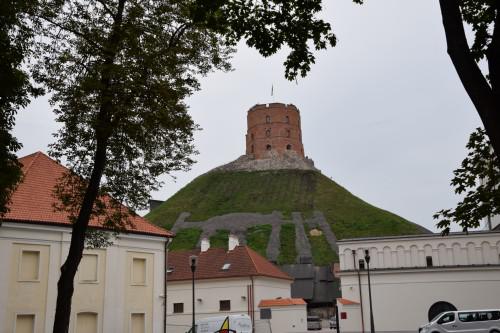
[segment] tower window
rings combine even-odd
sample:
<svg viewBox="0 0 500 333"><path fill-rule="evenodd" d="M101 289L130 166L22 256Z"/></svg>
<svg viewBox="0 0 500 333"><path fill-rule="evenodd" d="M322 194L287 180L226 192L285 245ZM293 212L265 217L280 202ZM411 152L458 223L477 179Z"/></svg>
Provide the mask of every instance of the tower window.
<svg viewBox="0 0 500 333"><path fill-rule="evenodd" d="M290 138L289 137L291 136L291 132L288 128L286 131L286 137Z"/></svg>
<svg viewBox="0 0 500 333"><path fill-rule="evenodd" d="M251 133L251 140L254 140L254 135L255 134Z"/></svg>
<svg viewBox="0 0 500 333"><path fill-rule="evenodd" d="M288 123L290 122L289 117L290 116L286 116L285 118L285 122Z"/></svg>
<svg viewBox="0 0 500 333"><path fill-rule="evenodd" d="M287 150L291 150L292 148L292 147L289 143L286 147Z"/></svg>
<svg viewBox="0 0 500 333"><path fill-rule="evenodd" d="M268 129L266 131L266 137L270 137L271 135L271 131L272 130Z"/></svg>
<svg viewBox="0 0 500 333"><path fill-rule="evenodd" d="M266 147L267 150L271 150L271 148L272 148L270 144L269 143Z"/></svg>
<svg viewBox="0 0 500 333"><path fill-rule="evenodd" d="M254 147L255 146L251 145L251 153L254 153Z"/></svg>
<svg viewBox="0 0 500 333"><path fill-rule="evenodd" d="M266 117L266 123L271 123L271 118L268 114Z"/></svg>

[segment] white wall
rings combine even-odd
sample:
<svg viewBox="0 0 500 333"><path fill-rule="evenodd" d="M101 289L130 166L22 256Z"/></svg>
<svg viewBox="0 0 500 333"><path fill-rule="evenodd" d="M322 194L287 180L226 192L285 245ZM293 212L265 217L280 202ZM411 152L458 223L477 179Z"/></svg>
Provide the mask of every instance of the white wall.
<svg viewBox="0 0 500 333"><path fill-rule="evenodd" d="M0 263L4 269L0 270L0 332L10 332L17 313L30 313L37 311L35 322L35 332L51 332L53 324L60 267L65 260L69 249L70 229L65 227L36 225L4 222L0 228ZM150 257L148 283L140 288L151 291L150 303L141 307L146 310L146 332L163 333L163 285L165 261L164 254L164 238L151 236L128 234L120 234L106 250L84 252L98 254L98 281L83 284L78 278L78 272L75 278L75 292L73 297L70 332L75 332L74 322L77 312L96 312L98 320L98 332L129 332L130 311L125 301L129 291L127 287L127 278L130 274L130 268L127 262L127 253L133 252ZM47 271L47 275L41 275L42 280L38 282L17 282L15 269L18 265L14 251L19 247L40 248L48 248L48 261L40 268L41 272ZM9 303L9 297L32 297L43 283L47 285L44 297L36 297L42 304L39 310L29 309L27 305ZM112 320L103 320L103 318L112 318Z"/></svg>
<svg viewBox="0 0 500 333"><path fill-rule="evenodd" d="M270 320L272 332L278 333L307 332L307 308L305 304L303 305L299 305L279 307L272 307L271 310L271 320Z"/></svg>
<svg viewBox="0 0 500 333"><path fill-rule="evenodd" d="M352 271L352 265L345 259L352 261L352 257L347 255L352 248L360 251L365 248L373 249L372 256L379 254L380 260L372 266L376 269L371 272L371 279L374 317L376 332L415 332L419 326L427 322L429 309L435 302L442 301L449 302L459 309L500 308L500 266L498 262L498 245L500 241L500 233L472 234L468 236L432 237L368 240L340 242L340 251L344 254L341 258L341 282L342 298L359 302L359 289L357 272ZM360 305L339 305L339 312L346 312L348 319L339 321L342 332L361 332L361 320ZM361 284L365 329L369 331L369 310L367 277L366 272L361 271ZM432 255L434 267L426 267L424 254ZM424 260L417 265L413 267L413 259ZM412 254L410 249L418 250ZM392 259L385 261L383 257ZM406 259L400 261L397 257Z"/></svg>

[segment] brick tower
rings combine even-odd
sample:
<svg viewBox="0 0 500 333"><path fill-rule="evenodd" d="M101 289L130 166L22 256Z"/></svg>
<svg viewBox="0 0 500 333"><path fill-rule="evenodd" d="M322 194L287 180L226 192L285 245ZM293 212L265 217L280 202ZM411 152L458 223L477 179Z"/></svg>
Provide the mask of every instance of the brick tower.
<svg viewBox="0 0 500 333"><path fill-rule="evenodd" d="M302 142L300 112L293 104L273 103L268 104L258 104L254 106L248 111L247 118L246 151L246 155L253 155L255 159L261 159L268 158L272 156L282 156L288 152L294 152L300 157L304 158L304 151Z"/></svg>

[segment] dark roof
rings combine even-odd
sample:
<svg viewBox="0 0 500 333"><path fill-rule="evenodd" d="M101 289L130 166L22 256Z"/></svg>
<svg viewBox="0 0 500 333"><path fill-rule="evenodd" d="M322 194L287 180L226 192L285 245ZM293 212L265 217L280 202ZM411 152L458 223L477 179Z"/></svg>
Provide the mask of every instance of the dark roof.
<svg viewBox="0 0 500 333"><path fill-rule="evenodd" d="M198 255L198 261L195 276L196 279L206 279L236 277L259 276L263 276L281 279L292 280L294 279L247 246L238 246L231 251L227 251L221 248L211 248L204 252L200 252L200 250L182 251L174 251L169 253L168 258L168 265L172 272L168 274L168 281L173 281L190 280L192 275L189 264L189 257L192 255ZM230 264L227 270L223 270L222 268L226 264Z"/></svg>
<svg viewBox="0 0 500 333"><path fill-rule="evenodd" d="M3 216L2 220L8 222L13 222L38 224L58 225L68 227L72 225L66 212L55 210L54 205L60 205L54 195L54 189L59 180L68 169L41 152L39 152L20 158L19 161L22 165L23 178L13 194L9 206L10 211ZM173 233L149 222L145 219L137 215L128 217L130 224L125 224L125 232L145 234L164 237L174 237ZM103 224L103 219L96 217L92 217L89 223L91 227L108 229ZM108 196L105 196L103 201L108 202L112 199Z"/></svg>

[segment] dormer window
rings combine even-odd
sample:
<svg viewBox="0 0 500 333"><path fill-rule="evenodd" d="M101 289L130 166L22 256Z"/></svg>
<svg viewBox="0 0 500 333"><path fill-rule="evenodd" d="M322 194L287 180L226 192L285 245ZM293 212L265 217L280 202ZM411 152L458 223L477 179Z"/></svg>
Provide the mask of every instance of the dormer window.
<svg viewBox="0 0 500 333"><path fill-rule="evenodd" d="M222 270L225 271L229 270L229 269L231 265L230 263L226 263L222 266Z"/></svg>

